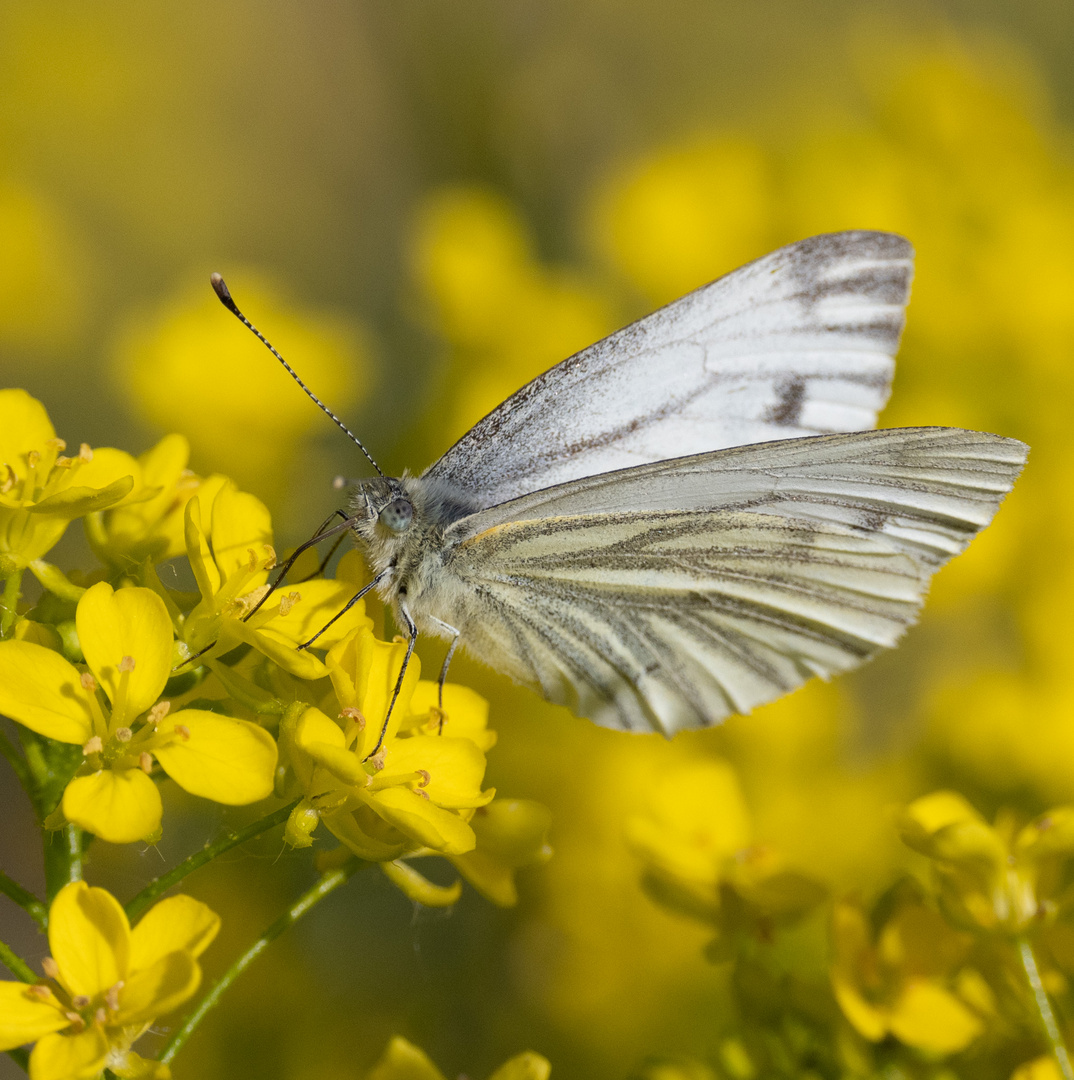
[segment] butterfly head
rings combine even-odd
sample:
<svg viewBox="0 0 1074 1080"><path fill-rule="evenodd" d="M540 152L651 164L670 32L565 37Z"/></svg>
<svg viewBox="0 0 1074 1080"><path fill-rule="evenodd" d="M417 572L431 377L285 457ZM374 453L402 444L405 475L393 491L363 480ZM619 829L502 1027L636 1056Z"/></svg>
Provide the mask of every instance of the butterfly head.
<svg viewBox="0 0 1074 1080"><path fill-rule="evenodd" d="M359 482L353 491L350 508L352 517L356 519L355 530L370 543L376 538L386 540L405 535L414 523L415 513L413 498L408 488L406 479L379 477Z"/></svg>

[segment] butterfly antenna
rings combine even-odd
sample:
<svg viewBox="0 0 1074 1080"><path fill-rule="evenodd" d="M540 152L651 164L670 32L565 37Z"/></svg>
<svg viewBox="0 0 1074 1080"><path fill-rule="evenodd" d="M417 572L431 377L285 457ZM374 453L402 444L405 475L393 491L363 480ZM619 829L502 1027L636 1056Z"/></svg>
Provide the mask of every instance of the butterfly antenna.
<svg viewBox="0 0 1074 1080"><path fill-rule="evenodd" d="M362 452L380 476L386 476L362 443L349 429L338 416L323 403L310 389L276 349L239 309L220 273L212 273L210 280L214 291L224 306L236 316L270 351L304 391L325 414L333 421Z"/></svg>

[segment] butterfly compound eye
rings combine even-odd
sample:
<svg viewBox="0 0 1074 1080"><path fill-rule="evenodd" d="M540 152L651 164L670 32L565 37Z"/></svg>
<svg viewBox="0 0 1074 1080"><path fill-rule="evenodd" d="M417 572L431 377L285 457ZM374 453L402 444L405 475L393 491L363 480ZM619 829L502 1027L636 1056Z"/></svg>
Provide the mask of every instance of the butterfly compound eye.
<svg viewBox="0 0 1074 1080"><path fill-rule="evenodd" d="M405 532L413 520L413 506L406 498L399 498L386 505L381 511L379 517L380 522L392 532L399 533Z"/></svg>

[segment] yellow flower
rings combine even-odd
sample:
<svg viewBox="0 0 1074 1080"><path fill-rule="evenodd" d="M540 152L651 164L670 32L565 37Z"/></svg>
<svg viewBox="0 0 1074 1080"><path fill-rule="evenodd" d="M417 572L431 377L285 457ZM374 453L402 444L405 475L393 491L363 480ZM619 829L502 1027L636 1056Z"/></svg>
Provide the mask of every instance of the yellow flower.
<svg viewBox="0 0 1074 1080"><path fill-rule="evenodd" d="M985 1030L981 1019L944 984L964 957L969 942L950 928L939 915L915 899L901 903L874 938L866 915L857 904L845 900L835 905L832 918L833 961L830 974L834 994L845 1016L859 1033L875 1042L890 1034L908 1045L937 1054L951 1054L964 1048Z"/></svg>
<svg viewBox="0 0 1074 1080"><path fill-rule="evenodd" d="M446 1080L443 1075L422 1050L397 1035L389 1043L380 1059L367 1075L367 1080ZM488 1080L548 1080L551 1069L550 1063L540 1055L529 1051L516 1056L497 1069Z"/></svg>
<svg viewBox="0 0 1074 1080"><path fill-rule="evenodd" d="M999 814L994 828L958 793L939 791L914 801L901 815L898 823L903 842L929 857L945 913L958 924L970 928L997 929L1016 935L1053 921L1059 910L1062 865L1074 854L1074 807L1054 808L1019 830L1010 815Z"/></svg>
<svg viewBox="0 0 1074 1080"><path fill-rule="evenodd" d="M453 379L455 399L446 406L438 405L438 420L448 439L455 438L521 386L556 362L614 330L617 322L607 297L580 274L563 268L542 266L535 257L532 240L518 211L495 193L479 188L451 187L434 193L419 211L411 255L413 274L428 303L431 319L455 348L455 368L465 368L464 377Z"/></svg>
<svg viewBox="0 0 1074 1080"><path fill-rule="evenodd" d="M767 848L751 844L748 815L733 769L723 761L714 759L671 770L652 786L646 810L627 822L627 842L646 864L646 887L661 903L715 925L722 938L744 931L766 937L774 922L792 920L824 900L825 888L808 877L785 868L779 855Z"/></svg>
<svg viewBox="0 0 1074 1080"><path fill-rule="evenodd" d="M252 723L192 708L170 713L167 702L157 703L171 671L173 652L172 626L165 603L148 588L114 590L102 581L86 591L77 605L76 626L89 671L82 672L53 650L27 640L0 641L0 711L45 737L83 746L84 762L63 793L62 816L110 842L122 843L155 836L160 829L161 797L150 775L154 757L167 774L189 793L230 805L248 804L270 795L277 754L275 742L266 731Z"/></svg>
<svg viewBox="0 0 1074 1080"><path fill-rule="evenodd" d="M404 644L377 641L368 627L361 627L328 652L327 663L335 691L339 722L315 708L308 709L286 735L293 770L310 804L331 831L356 855L374 861L391 861L406 853L426 848L444 854L461 854L474 848L476 835L468 822L475 808L489 804L495 792L481 790L486 758L478 742L484 735L485 703L463 688L445 687L445 722L428 709L415 715L412 704L421 669L416 657L412 660L382 740L382 729L405 651Z"/></svg>
<svg viewBox="0 0 1074 1080"><path fill-rule="evenodd" d="M205 905L184 894L161 900L131 929L123 909L108 891L77 882L62 887L50 907L48 933L51 956L42 963L47 979L34 985L12 982L0 982L0 1050L36 1042L30 1057L30 1080L83 1080L97 1076L106 1067L119 1077L164 1080L171 1074L167 1066L143 1059L129 1048L159 1016L171 1011L194 995L202 975L197 959L217 934L220 918Z"/></svg>
<svg viewBox="0 0 1074 1080"><path fill-rule="evenodd" d="M552 857L552 850L546 838L552 821L550 811L537 801L516 799L496 799L486 806L477 809L470 821L476 840L474 849L463 854L450 856L450 861L468 882L489 900L501 907L512 907L518 902L518 895L514 879L516 870L526 866L544 863Z"/></svg>
<svg viewBox="0 0 1074 1080"><path fill-rule="evenodd" d="M1054 1057L1046 1056L1034 1059L1020 1066L1011 1076L1010 1080L1063 1080L1062 1074Z"/></svg>
<svg viewBox="0 0 1074 1080"><path fill-rule="evenodd" d="M481 790L486 751L494 744L495 734L487 729L488 704L468 687L445 684L442 710L437 706L438 684L420 680L417 658L412 659L387 729L381 732L405 651L404 644L379 642L365 625L330 650L326 661L335 692L321 704L338 719L313 706L281 725L280 739L288 766L282 792L304 796L289 819L284 839L295 847L308 847L320 821L355 855L380 863L387 877L411 898L427 906L447 906L459 899L461 882L446 887L432 884L403 859L444 855L479 892L503 907L518 902L513 876L520 867L545 861L552 854L546 838L550 820L547 808L527 800L493 800L495 792Z"/></svg>
<svg viewBox="0 0 1074 1080"><path fill-rule="evenodd" d="M71 519L114 505L130 493L134 480L123 471L123 455L111 450L92 451L85 443L75 457L61 456L66 444L57 437L44 406L21 389L0 389L0 576L8 577L40 560L59 540Z"/></svg>
<svg viewBox="0 0 1074 1080"><path fill-rule="evenodd" d="M274 592L250 619L246 619L269 589L268 572L276 563L270 516L264 504L223 477L215 475L204 481L195 497L186 502L184 531L187 555L202 598L180 624L180 656L185 660L210 661L245 642L292 674L303 679L318 679L328 674L324 663L311 652L295 648L312 637L344 608L356 591L350 581L319 579L286 586ZM355 605L316 640L318 648L329 648L357 626L367 622L362 605Z"/></svg>
<svg viewBox="0 0 1074 1080"><path fill-rule="evenodd" d="M186 468L189 456L189 444L183 435L171 434L136 459L130 456L127 467L133 480L132 496L121 505L105 512L99 511L87 515L84 522L88 538L95 552L102 561L120 570L130 572L146 559L156 563L175 557L184 551L184 506L202 481Z"/></svg>

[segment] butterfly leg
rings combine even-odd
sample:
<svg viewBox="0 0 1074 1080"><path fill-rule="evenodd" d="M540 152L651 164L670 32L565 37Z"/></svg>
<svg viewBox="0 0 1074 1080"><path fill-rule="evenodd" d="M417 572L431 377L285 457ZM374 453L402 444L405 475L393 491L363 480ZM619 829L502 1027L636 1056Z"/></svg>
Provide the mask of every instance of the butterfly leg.
<svg viewBox="0 0 1074 1080"><path fill-rule="evenodd" d="M442 733L443 721L443 691L453 654L459 643L461 632L456 628L434 617L429 616L429 621L434 623L444 631L453 636L449 646L440 671L438 682L438 707L441 713L438 735Z"/></svg>
<svg viewBox="0 0 1074 1080"><path fill-rule="evenodd" d="M398 604L398 609L406 625L408 640L406 653L394 688L380 733L376 744L364 760L368 760L378 752L383 744L391 714L398 698L407 669L413 653L417 636L417 628L407 610L404 602L400 600Z"/></svg>
<svg viewBox="0 0 1074 1080"><path fill-rule="evenodd" d="M243 617L243 621L247 621L252 617L279 586L290 569L301 554L311 547L322 541L338 534L344 534L356 523L356 519L350 518L341 510L336 509L326 520L317 531L313 537L299 546L286 561L265 595L261 597L256 605ZM343 519L343 523L327 530L327 525L337 516Z"/></svg>
<svg viewBox="0 0 1074 1080"><path fill-rule="evenodd" d="M383 581L390 574L390 569L383 572L360 589L337 614L332 617L318 632L305 642L296 647L300 650L305 650L311 645L355 604Z"/></svg>

